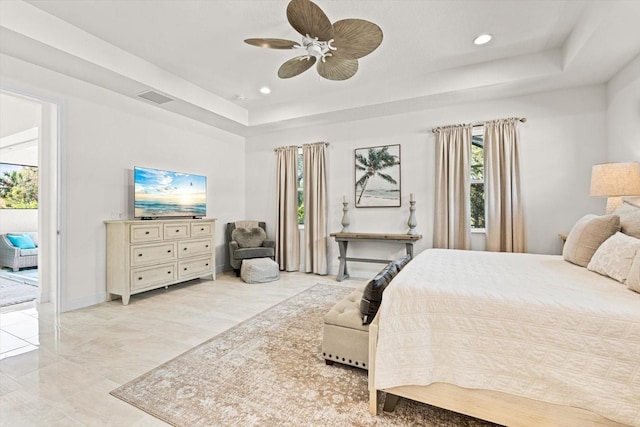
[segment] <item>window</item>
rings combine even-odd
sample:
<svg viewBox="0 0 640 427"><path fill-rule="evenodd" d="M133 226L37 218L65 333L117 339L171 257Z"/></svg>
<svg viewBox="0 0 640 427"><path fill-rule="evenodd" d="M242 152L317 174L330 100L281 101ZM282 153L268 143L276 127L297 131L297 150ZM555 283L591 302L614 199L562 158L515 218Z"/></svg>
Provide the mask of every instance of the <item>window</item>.
<svg viewBox="0 0 640 427"><path fill-rule="evenodd" d="M474 127L472 133L471 157L470 178L470 194L471 226L472 230L483 230L485 227L485 194L484 190L485 186L484 181L484 127Z"/></svg>
<svg viewBox="0 0 640 427"><path fill-rule="evenodd" d="M297 191L298 213L298 224L303 226L304 222L304 209L303 186L303 153L302 148L298 148L297 176Z"/></svg>

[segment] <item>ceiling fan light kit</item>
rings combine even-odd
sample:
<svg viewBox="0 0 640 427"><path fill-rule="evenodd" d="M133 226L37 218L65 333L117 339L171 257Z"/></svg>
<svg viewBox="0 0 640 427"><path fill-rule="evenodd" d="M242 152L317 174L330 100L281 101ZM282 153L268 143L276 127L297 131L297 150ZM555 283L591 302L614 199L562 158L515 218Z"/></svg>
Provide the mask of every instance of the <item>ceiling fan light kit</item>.
<svg viewBox="0 0 640 427"><path fill-rule="evenodd" d="M379 26L369 21L358 19L345 19L332 24L322 10L314 3L308 0L292 0L287 7L287 18L290 24L302 37L302 43L282 39L266 38L253 38L244 40L247 44L264 48L281 49L304 50L305 54L293 58L285 62L278 70L278 76L284 79L293 77L302 73L316 64L318 73L323 77L330 80L345 80L355 75L358 69L358 59L363 57L374 51L382 43L383 33Z"/></svg>

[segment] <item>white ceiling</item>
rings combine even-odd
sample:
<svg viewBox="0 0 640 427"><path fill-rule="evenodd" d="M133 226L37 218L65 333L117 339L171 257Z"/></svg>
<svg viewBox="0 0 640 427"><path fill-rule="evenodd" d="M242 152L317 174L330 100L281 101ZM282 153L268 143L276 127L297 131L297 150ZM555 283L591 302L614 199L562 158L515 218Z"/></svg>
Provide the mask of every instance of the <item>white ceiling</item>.
<svg viewBox="0 0 640 427"><path fill-rule="evenodd" d="M347 18L367 19L381 26L385 38L377 50L360 60L359 72L349 80L339 82L324 80L312 69L292 79L282 80L277 77L278 66L298 53L285 50L260 49L243 43L244 38L269 37L298 41L300 37L288 24L285 12L288 0L26 0L1 0L0 5L0 51L130 96L150 88L176 99L162 107L244 136L289 126L358 119L431 107L456 100L499 96L605 82L640 53L640 0L316 0L332 22ZM472 38L486 31L495 37L489 45L473 46ZM257 90L267 84L273 93L263 96Z"/></svg>

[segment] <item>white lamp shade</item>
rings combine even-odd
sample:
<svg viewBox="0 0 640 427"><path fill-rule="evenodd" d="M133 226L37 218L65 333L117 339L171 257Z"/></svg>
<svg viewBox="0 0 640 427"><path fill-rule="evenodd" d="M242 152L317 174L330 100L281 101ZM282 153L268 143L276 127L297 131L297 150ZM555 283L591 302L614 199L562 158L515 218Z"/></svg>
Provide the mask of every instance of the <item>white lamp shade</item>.
<svg viewBox="0 0 640 427"><path fill-rule="evenodd" d="M640 170L638 162L629 162L627 163L609 163L599 164L592 166L590 196L603 197L640 196Z"/></svg>

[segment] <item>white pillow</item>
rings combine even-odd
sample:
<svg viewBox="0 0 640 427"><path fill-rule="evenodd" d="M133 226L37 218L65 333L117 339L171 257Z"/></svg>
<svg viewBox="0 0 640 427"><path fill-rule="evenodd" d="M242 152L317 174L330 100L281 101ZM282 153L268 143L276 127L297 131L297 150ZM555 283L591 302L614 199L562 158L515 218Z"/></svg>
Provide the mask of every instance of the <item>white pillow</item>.
<svg viewBox="0 0 640 427"><path fill-rule="evenodd" d="M636 292L640 293L640 250L638 250L634 259L631 266L626 282L625 282L628 288Z"/></svg>
<svg viewBox="0 0 640 427"><path fill-rule="evenodd" d="M636 254L640 248L640 239L636 238L617 232L601 244L594 254L587 267L590 270L614 279L624 284L628 277L631 266Z"/></svg>
<svg viewBox="0 0 640 427"><path fill-rule="evenodd" d="M640 207L637 206L625 200L622 205L615 210L612 214L618 215L620 218L621 231L625 234L638 238L640 238Z"/></svg>

